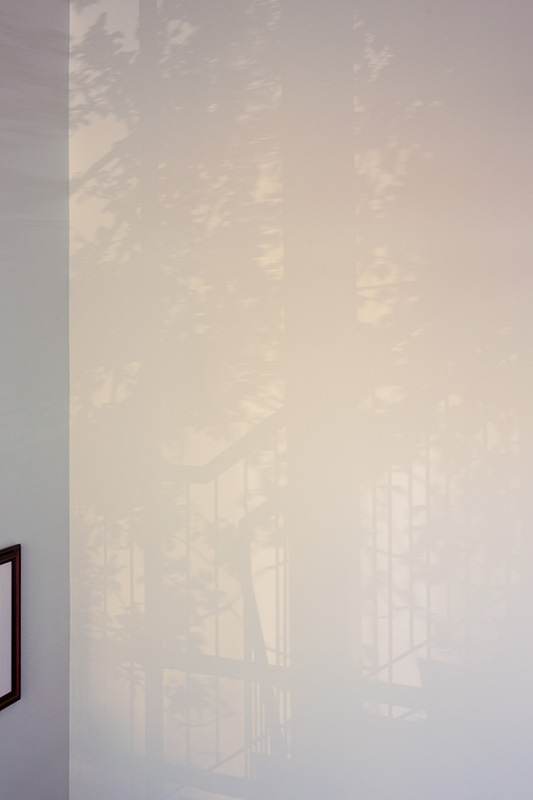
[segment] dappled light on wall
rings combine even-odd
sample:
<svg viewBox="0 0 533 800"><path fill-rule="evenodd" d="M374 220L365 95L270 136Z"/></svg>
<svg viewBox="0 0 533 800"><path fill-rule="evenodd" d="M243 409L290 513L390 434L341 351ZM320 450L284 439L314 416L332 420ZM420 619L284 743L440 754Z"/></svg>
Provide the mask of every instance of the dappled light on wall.
<svg viewBox="0 0 533 800"><path fill-rule="evenodd" d="M529 319L524 298L529 287L525 107L518 81L530 56L521 28L531 12L521 3L511 23L500 7L427 4L308 3L298 0L94 2L73 3L71 75L73 659L72 754L73 798L215 800L219 798L468 798L511 783L514 797L526 797L531 767L519 757L531 696L523 670L533 656L526 632L530 605L528 527L531 468ZM502 79L494 52L509 54Z"/></svg>

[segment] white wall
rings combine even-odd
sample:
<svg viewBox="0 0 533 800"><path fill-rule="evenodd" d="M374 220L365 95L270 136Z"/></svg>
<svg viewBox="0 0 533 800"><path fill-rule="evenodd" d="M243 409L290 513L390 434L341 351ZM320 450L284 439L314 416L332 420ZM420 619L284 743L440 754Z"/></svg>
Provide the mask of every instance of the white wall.
<svg viewBox="0 0 533 800"><path fill-rule="evenodd" d="M68 4L59 0L12 0L2 3L0 18L0 222L1 261L0 278L0 547L20 542L22 546L22 699L0 712L0 797L4 800L65 800L68 796L68 635L69 617L68 560L68 196L67 125Z"/></svg>
<svg viewBox="0 0 533 800"><path fill-rule="evenodd" d="M531 4L488 2L261 0L101 0L75 4L72 22L72 599L72 800L215 800L244 797L278 800L530 799L533 776L527 745L533 696L531 686L532 365L531 108L529 95Z"/></svg>

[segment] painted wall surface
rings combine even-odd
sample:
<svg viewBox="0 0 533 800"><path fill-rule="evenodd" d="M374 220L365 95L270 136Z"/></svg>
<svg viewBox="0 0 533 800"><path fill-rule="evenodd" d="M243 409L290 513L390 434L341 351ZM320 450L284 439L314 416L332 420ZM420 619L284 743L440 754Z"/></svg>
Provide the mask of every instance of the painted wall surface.
<svg viewBox="0 0 533 800"><path fill-rule="evenodd" d="M59 0L6 0L0 11L0 396L0 548L19 542L22 546L22 700L0 711L0 797L4 800L65 800L68 796L69 608L68 565L68 390L68 4Z"/></svg>
<svg viewBox="0 0 533 800"><path fill-rule="evenodd" d="M473 800L531 800L533 763L530 754L533 583L531 539L533 462L532 283L530 42L533 8L529 2L368 0L74 0L71 62L72 364L72 800L325 800Z"/></svg>

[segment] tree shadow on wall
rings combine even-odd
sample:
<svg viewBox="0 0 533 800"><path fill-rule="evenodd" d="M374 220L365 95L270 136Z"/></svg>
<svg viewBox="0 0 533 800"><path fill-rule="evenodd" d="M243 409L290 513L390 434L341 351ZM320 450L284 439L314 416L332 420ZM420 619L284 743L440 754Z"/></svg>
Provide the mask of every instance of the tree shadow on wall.
<svg viewBox="0 0 533 800"><path fill-rule="evenodd" d="M516 314L516 288L503 273L511 253L466 218L477 201L476 181L503 152L501 129L485 139L486 158L469 165L468 66L456 81L462 39L440 42L433 20L398 27L391 49L386 21L364 8L375 29L355 18L354 30L337 42L332 11L307 21L294 42L294 58L280 48L281 3L232 1L225 4L142 2L141 15L112 3L82 3L72 54L74 152L72 301L73 385L75 647L79 660L75 737L96 709L90 740L75 739L75 759L106 768L114 796L158 798L187 785L206 795L265 796L273 789L311 798L330 791L334 775L339 798L355 783L367 797L426 797L431 776L440 775L443 797L459 774L443 755L458 726L437 712L439 692L450 691L460 704L480 664L494 651L520 576L519 483L524 473L517 405L520 382L515 358L529 324ZM287 421L292 475L314 473L320 554L292 561L290 573L283 566L296 532L279 533L285 466L284 427ZM304 694L289 714L287 574L316 628L292 627L304 674L308 653L318 654ZM361 556L362 584L354 612L329 602L329 588L356 586L358 567L344 559L337 535ZM298 730L309 736L291 779L273 756L275 729L287 747L298 750ZM328 500L352 506L357 485L361 517L338 523ZM293 433L312 412L320 422L298 452ZM412 72L414 45L436 42L434 57ZM325 63L347 78L338 90L319 78ZM357 669L345 653L344 642L356 637L363 618ZM478 731L481 718L470 702L461 719ZM293 109L280 103L289 86L304 97ZM478 766L465 768L461 781L481 786ZM242 439L274 416L264 440ZM325 744L318 705L334 724ZM354 720L347 719L346 692L356 693ZM289 470L288 503L293 510L298 502ZM290 398L288 416L275 418L285 401L285 380ZM338 127L327 114L338 100ZM487 218L505 226L494 207ZM324 702L309 700L317 685ZM354 393L339 400L341 384ZM301 65L312 65L315 84Z"/></svg>

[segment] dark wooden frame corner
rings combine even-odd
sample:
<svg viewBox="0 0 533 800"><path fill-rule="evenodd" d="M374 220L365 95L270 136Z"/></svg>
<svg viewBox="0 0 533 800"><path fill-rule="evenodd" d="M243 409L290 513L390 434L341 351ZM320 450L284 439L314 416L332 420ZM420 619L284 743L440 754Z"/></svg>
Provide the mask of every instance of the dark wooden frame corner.
<svg viewBox="0 0 533 800"><path fill-rule="evenodd" d="M0 566L8 563L12 564L11 581L11 634L10 638L11 658L11 689L0 697L0 710L20 699L21 693L20 668L21 641L20 632L20 606L21 588L20 584L21 566L21 545L15 545L0 550ZM2 645L2 634L0 629L0 648Z"/></svg>

